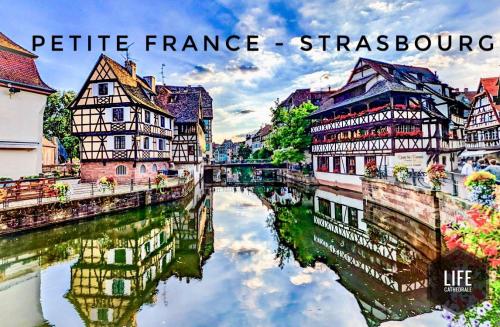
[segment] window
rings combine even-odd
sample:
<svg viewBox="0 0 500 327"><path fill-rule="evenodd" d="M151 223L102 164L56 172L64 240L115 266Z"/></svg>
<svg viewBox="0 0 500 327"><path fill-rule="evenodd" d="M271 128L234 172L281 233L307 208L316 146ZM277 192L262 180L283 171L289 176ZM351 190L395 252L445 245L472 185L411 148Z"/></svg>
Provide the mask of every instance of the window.
<svg viewBox="0 0 500 327"><path fill-rule="evenodd" d="M342 216L342 205L337 203L335 205L335 220L342 222L343 221Z"/></svg>
<svg viewBox="0 0 500 327"><path fill-rule="evenodd" d="M447 160L446 159L447 157L446 156L442 156L442 164L446 166Z"/></svg>
<svg viewBox="0 0 500 327"><path fill-rule="evenodd" d="M188 145L188 155L194 155L195 153L195 149L194 145Z"/></svg>
<svg viewBox="0 0 500 327"><path fill-rule="evenodd" d="M114 263L119 264L125 264L126 262L126 250L124 249L115 249L114 254Z"/></svg>
<svg viewBox="0 0 500 327"><path fill-rule="evenodd" d="M152 169L153 172L157 172L157 165L155 164L153 164Z"/></svg>
<svg viewBox="0 0 500 327"><path fill-rule="evenodd" d="M99 83L98 86L98 96L104 96L108 95L108 83Z"/></svg>
<svg viewBox="0 0 500 327"><path fill-rule="evenodd" d="M165 233L163 230L159 235L159 242L162 246L164 244L165 240Z"/></svg>
<svg viewBox="0 0 500 327"><path fill-rule="evenodd" d="M318 157L317 165L318 167L318 171L323 172L328 172L329 170L329 158L327 157Z"/></svg>
<svg viewBox="0 0 500 327"><path fill-rule="evenodd" d="M145 111L144 122L150 124L151 122L151 113L149 111Z"/></svg>
<svg viewBox="0 0 500 327"><path fill-rule="evenodd" d="M160 119L160 126L163 128L165 128L165 117L161 116Z"/></svg>
<svg viewBox="0 0 500 327"><path fill-rule="evenodd" d="M333 157L333 173L340 173L341 171L341 158L337 156L338 157Z"/></svg>
<svg viewBox="0 0 500 327"><path fill-rule="evenodd" d="M124 165L120 165L116 167L116 175L126 175L126 167Z"/></svg>
<svg viewBox="0 0 500 327"><path fill-rule="evenodd" d="M114 149L118 150L122 150L126 148L125 136L114 136Z"/></svg>
<svg viewBox="0 0 500 327"><path fill-rule="evenodd" d="M163 139L159 139L158 148L158 150L163 151L165 150L165 140Z"/></svg>
<svg viewBox="0 0 500 327"><path fill-rule="evenodd" d="M146 174L146 168L144 164L140 166L140 173L144 174L145 172Z"/></svg>
<svg viewBox="0 0 500 327"><path fill-rule="evenodd" d="M143 149L149 149L149 137L145 137L143 141Z"/></svg>
<svg viewBox="0 0 500 327"><path fill-rule="evenodd" d="M348 224L353 227L358 228L358 210L355 208L349 207L348 210Z"/></svg>
<svg viewBox="0 0 500 327"><path fill-rule="evenodd" d="M331 216L331 211L330 202L327 200L322 198L318 198L319 211L320 213L329 217Z"/></svg>
<svg viewBox="0 0 500 327"><path fill-rule="evenodd" d="M97 313L97 317L98 321L102 321L107 322L108 320L108 309L106 308L98 308Z"/></svg>
<svg viewBox="0 0 500 327"><path fill-rule="evenodd" d="M112 111L112 121L115 122L123 122L124 120L124 108L113 108Z"/></svg>
<svg viewBox="0 0 500 327"><path fill-rule="evenodd" d="M347 165L346 163L347 169L347 174L355 175L356 173L356 158L351 156L347 156L349 157L346 157Z"/></svg>
<svg viewBox="0 0 500 327"><path fill-rule="evenodd" d="M112 284L112 295L124 295L125 293L125 281L122 279L113 279Z"/></svg>
<svg viewBox="0 0 500 327"><path fill-rule="evenodd" d="M144 248L146 254L149 254L151 251L151 247L150 242L146 242L148 243L145 243Z"/></svg>

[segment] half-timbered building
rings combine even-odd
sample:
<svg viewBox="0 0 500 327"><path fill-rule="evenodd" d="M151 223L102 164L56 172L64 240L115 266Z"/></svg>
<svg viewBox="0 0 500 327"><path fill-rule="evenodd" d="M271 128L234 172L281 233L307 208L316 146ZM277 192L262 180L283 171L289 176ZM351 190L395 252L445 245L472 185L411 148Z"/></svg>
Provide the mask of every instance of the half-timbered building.
<svg viewBox="0 0 500 327"><path fill-rule="evenodd" d="M76 98L70 106L72 113L72 133L80 139L81 181L94 181L103 176L115 176L119 182L129 182L130 180L143 181L154 177L158 170L167 169L171 160L171 144L173 133L173 116L169 111L155 104L155 78L151 76L142 78L136 72L136 65L132 60L127 60L124 67L105 55L101 55Z"/></svg>
<svg viewBox="0 0 500 327"><path fill-rule="evenodd" d="M203 174L203 164L205 160L204 154L206 150L206 143L205 135L206 131L203 119L203 109L202 105L203 101L201 91L197 90L189 89L172 90L167 86L158 85L156 88L157 92L156 102L165 110L172 113L175 117L174 130L174 134L172 146L172 156L177 169L185 169L194 177L195 183L199 182Z"/></svg>
<svg viewBox="0 0 500 327"><path fill-rule="evenodd" d="M457 167L458 155L464 148L464 104L454 98L452 88L440 81L436 74L425 68L386 63L363 58L359 58L346 84L321 105L319 109L310 115L313 120L311 131L313 136L312 152L314 156L313 164L316 177L320 183L338 186L357 190L361 190L361 180L357 177L364 174L365 164L370 161L376 161L378 168L390 175L395 164L403 163L418 171L424 170L429 162L441 162L449 171Z"/></svg>
<svg viewBox="0 0 500 327"><path fill-rule="evenodd" d="M0 32L0 121L1 125L0 132L0 177L6 177L16 179L23 176L32 176L42 173L42 150L43 120L44 110L48 96L55 91L42 80L38 71L35 61L37 56L19 45Z"/></svg>
<svg viewBox="0 0 500 327"><path fill-rule="evenodd" d="M493 77L489 78L481 78L478 87L477 94L474 98L471 104L471 112L468 118L466 126L466 147L467 151L462 154L462 156L478 158L482 157L486 155L493 156L497 156L500 151L500 142L499 138L500 132L500 89L499 85L500 81L498 77Z"/></svg>

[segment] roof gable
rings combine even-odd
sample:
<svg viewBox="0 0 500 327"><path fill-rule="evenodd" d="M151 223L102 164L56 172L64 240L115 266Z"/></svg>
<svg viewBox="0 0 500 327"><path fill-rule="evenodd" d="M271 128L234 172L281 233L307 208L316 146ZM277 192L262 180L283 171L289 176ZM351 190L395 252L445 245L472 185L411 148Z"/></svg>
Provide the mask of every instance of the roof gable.
<svg viewBox="0 0 500 327"><path fill-rule="evenodd" d="M9 51L33 58L37 58L37 56L31 52L22 47L13 41L0 31L0 49Z"/></svg>

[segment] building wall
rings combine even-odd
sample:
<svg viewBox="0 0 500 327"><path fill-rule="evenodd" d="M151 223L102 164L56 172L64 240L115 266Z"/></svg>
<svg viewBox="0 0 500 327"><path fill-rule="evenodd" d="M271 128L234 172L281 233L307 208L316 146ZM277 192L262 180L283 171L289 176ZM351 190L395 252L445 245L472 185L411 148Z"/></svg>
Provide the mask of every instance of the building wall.
<svg viewBox="0 0 500 327"><path fill-rule="evenodd" d="M43 114L47 96L24 91L9 96L8 88L0 87L0 118L1 126L0 131L0 177L8 177L16 179L22 176L37 175L42 172L42 144L43 122ZM37 143L32 148L26 149L7 149L1 145L2 141L27 142Z"/></svg>
<svg viewBox="0 0 500 327"><path fill-rule="evenodd" d="M203 179L204 165L203 163L199 163L197 164L176 164L175 167L176 170L179 170L179 174L181 174L181 170L186 170L190 172L190 173L194 178L195 185L196 185Z"/></svg>
<svg viewBox="0 0 500 327"><path fill-rule="evenodd" d="M168 167L168 162L164 161L146 162L138 162L134 168L133 162L121 161L114 161L105 163L99 162L82 162L80 173L82 182L96 182L100 177L107 176L112 176L116 178L119 184L129 184L132 178L136 183L144 183L150 180L153 184L159 170L166 170ZM121 165L126 166L126 175L116 175L116 168ZM141 168L143 165L145 169L145 172L141 172ZM156 165L156 172L154 169L154 165Z"/></svg>

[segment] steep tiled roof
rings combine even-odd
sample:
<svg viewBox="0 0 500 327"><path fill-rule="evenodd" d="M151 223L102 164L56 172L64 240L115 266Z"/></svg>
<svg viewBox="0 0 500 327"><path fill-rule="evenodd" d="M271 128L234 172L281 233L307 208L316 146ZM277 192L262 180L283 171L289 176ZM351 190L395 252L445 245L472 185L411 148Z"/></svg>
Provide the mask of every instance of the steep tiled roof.
<svg viewBox="0 0 500 327"><path fill-rule="evenodd" d="M491 77L489 78L481 78L480 80L480 84L483 88L485 92L490 96L488 97L492 100L491 104L496 110L500 111L500 104L496 104L494 101L499 94L499 78L497 77ZM479 93L475 96L477 96L481 95L481 93Z"/></svg>
<svg viewBox="0 0 500 327"><path fill-rule="evenodd" d="M172 113L175 118L175 121L181 123L196 123L201 119L200 115L201 97L199 92L191 92L173 93L168 90L166 86L159 85L157 88L157 94L156 98L158 105Z"/></svg>
<svg viewBox="0 0 500 327"><path fill-rule="evenodd" d="M32 91L47 94L53 93L55 91L47 85L41 78L35 63L36 56L31 53L7 38L4 34L0 33L0 83L6 84L10 83L21 88L25 88Z"/></svg>
<svg viewBox="0 0 500 327"><path fill-rule="evenodd" d="M213 110L212 103L213 101L210 95L203 86L179 86L168 85L163 86L173 93L192 92L201 92L203 114L203 118L209 118L207 119L213 118Z"/></svg>
<svg viewBox="0 0 500 327"><path fill-rule="evenodd" d="M102 54L101 57L111 68L113 72L122 86L125 92L131 99L135 103L141 104L155 110L161 111L170 116L174 115L166 109L159 106L149 97L148 93L156 93L156 91L151 89L149 85L141 77L136 74L136 79L129 73L127 69L112 59Z"/></svg>

